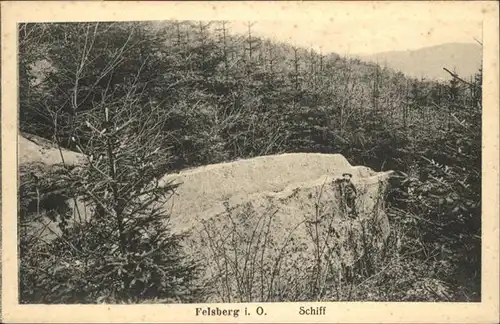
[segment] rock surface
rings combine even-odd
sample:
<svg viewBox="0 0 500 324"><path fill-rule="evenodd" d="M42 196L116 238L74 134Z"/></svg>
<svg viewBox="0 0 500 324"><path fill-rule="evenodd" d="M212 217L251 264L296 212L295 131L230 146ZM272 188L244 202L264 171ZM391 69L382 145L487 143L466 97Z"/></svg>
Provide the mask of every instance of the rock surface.
<svg viewBox="0 0 500 324"><path fill-rule="evenodd" d="M356 267L367 257L375 258L381 254L390 231L388 219L384 209L384 201L391 172L375 172L367 167L351 166L342 155L295 153L262 157L202 167L167 176L161 180L182 183L175 198L166 204L165 208L171 215L172 228L178 231L189 230L191 234L185 244L190 254L204 261L206 272L202 281L207 282L214 291L212 302L236 300L247 301L300 300L300 291L310 289L311 283L320 280L328 281L337 276L346 276L348 271ZM338 180L344 172L350 172L358 195L356 201L357 217L351 217L339 190ZM301 277L297 274L303 274L302 286L291 292L288 281ZM273 297L276 291L281 291L283 295ZM275 278L274 282L267 282L270 277ZM317 272L316 278L307 277Z"/></svg>
<svg viewBox="0 0 500 324"><path fill-rule="evenodd" d="M360 210L361 218L374 218L379 212L383 212L383 208L376 208L377 199L385 195L387 181L391 172L376 173L369 168L361 166L352 166L341 154L291 153L288 154L265 156L225 163L210 165L186 170L176 174L168 175L161 180L163 184L171 181L182 184L176 191L176 195L165 204L165 208L170 212L172 221L177 229L188 229L192 227L192 218L206 219L225 211L225 201L233 206L247 202L272 201L276 204L287 206L290 221L297 218L300 213L314 203L308 196L315 196L319 190L323 189L323 196L321 202L331 201L335 204L340 199L338 189L330 185L334 180L340 178L345 171L353 175L352 183L361 190L358 194L357 205Z"/></svg>
<svg viewBox="0 0 500 324"><path fill-rule="evenodd" d="M81 164L84 163L85 159L83 155L78 153L62 149L60 152L55 144L47 140L34 135L24 134L20 134L18 137L18 159L20 165L25 165L31 163L41 163L48 166L53 166L51 165L62 163L64 157L64 163L71 165Z"/></svg>
<svg viewBox="0 0 500 324"><path fill-rule="evenodd" d="M20 171L21 179L26 175L31 174L43 179L48 172L53 172L61 168L62 164L69 166L77 166L85 164L86 159L82 154L64 149L59 150L56 144L45 139L31 134L22 133L18 135L18 160ZM51 220L43 212L36 221L24 224L24 228L33 233L36 233L41 239L50 240L62 234L57 224ZM88 211L82 202L71 199L67 202L73 213L73 218L78 220L82 218L81 214ZM78 209L74 207L76 202Z"/></svg>

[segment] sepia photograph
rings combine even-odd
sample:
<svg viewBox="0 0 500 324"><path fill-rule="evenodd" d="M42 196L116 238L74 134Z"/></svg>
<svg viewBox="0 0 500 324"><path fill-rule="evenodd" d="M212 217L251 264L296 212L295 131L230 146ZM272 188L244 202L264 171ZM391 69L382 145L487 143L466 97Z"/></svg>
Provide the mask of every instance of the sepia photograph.
<svg viewBox="0 0 500 324"><path fill-rule="evenodd" d="M265 317L274 303L294 303L296 317L308 321L328 314L330 302L416 302L481 304L484 300L484 172L484 70L485 24L480 15L464 19L389 21L370 19L366 15L318 19L271 16L180 17L137 19L16 21L15 38L16 70L17 106L8 107L18 125L1 133L12 132L16 164L1 169L17 182L9 187L17 199L17 223L12 209L9 230L17 230L17 255L12 262L17 280L15 305L187 305L194 321L217 321L220 317L243 320L248 315ZM487 217L499 218L497 205Z"/></svg>

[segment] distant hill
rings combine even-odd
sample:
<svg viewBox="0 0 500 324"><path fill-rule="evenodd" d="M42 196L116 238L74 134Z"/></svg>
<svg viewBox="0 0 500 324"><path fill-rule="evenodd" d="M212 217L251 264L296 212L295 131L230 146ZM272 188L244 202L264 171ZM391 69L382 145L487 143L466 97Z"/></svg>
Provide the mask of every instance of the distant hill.
<svg viewBox="0 0 500 324"><path fill-rule="evenodd" d="M378 62L382 67L385 63L390 68L398 70L409 76L419 78L423 77L427 79L449 79L449 74L442 69L445 67L452 71L454 70L463 77L468 78L476 73L481 66L482 58L482 49L479 44L471 43L448 43L441 45L423 48L417 50L397 51L384 52L371 55L357 55L360 59L365 61Z"/></svg>

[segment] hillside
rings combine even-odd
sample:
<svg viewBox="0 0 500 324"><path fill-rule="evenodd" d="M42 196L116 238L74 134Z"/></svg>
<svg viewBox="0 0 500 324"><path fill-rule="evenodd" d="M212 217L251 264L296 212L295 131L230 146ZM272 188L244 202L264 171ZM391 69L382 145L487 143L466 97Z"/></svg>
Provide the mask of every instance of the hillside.
<svg viewBox="0 0 500 324"><path fill-rule="evenodd" d="M475 43L449 43L440 45L413 50L403 51L394 51L378 53L371 55L359 56L360 59L377 63L381 65L385 64L389 67L402 72L409 76L417 78L423 77L427 79L446 80L450 79L449 74L442 70L445 67L452 71L454 70L460 75L467 79L473 76L481 66L482 58L482 49L480 45Z"/></svg>
<svg viewBox="0 0 500 324"><path fill-rule="evenodd" d="M20 131L35 136L21 137L20 172L20 300L24 303L111 303L237 301L355 301L481 301L481 72L469 84L457 78L442 82L418 80L375 64L254 37L250 29L246 35L230 36L224 22L167 21L155 30L146 22L24 24L20 25ZM60 161L60 148L49 142L56 137L69 161L80 166L49 166ZM53 222L30 231L28 225L41 218ZM46 228L52 235L50 242L37 234ZM326 186L342 177L344 186ZM90 207L80 214L74 205ZM81 155L74 152L82 152L87 164L80 165ZM387 180L388 169L398 175ZM295 243L286 245L288 233Z"/></svg>

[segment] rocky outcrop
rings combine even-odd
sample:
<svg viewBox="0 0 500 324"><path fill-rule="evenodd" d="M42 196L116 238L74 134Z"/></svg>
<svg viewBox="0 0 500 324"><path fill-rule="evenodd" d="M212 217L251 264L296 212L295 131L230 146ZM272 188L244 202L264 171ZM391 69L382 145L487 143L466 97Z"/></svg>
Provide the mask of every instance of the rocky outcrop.
<svg viewBox="0 0 500 324"><path fill-rule="evenodd" d="M47 166L51 166L63 163L63 162L68 165L76 165L85 163L85 159L83 155L79 153L63 149L59 150L55 144L47 140L40 137L28 134L20 134L18 137L18 158L20 166L35 163L39 163Z"/></svg>
<svg viewBox="0 0 500 324"><path fill-rule="evenodd" d="M315 154L295 153L290 154L275 155L205 166L166 176L162 179L162 183L173 182L181 184L173 198L166 203L165 208L169 211L177 229L188 229L192 227L194 219L206 219L225 211L225 203L233 206L244 203L263 200L270 200L277 204L286 205L295 209L300 213L301 209L307 209L313 197L319 189L323 190L320 202L332 202L331 208L336 204L340 204L340 193L333 183L336 179L340 179L344 171L353 174L352 182L360 191L356 203L362 218L373 218L379 211L383 212L383 208L375 206L383 200L390 172L377 173L366 167L358 166L354 167L340 154ZM291 199L291 193L297 199ZM295 216L289 215L290 221ZM303 196L299 198L298 192ZM285 204L279 203L287 200Z"/></svg>
<svg viewBox="0 0 500 324"><path fill-rule="evenodd" d="M22 218L23 222L22 229L39 237L46 240L51 240L61 233L56 221L57 216L48 214L44 207L43 200L49 197L52 208L66 204L73 215L69 220L70 224L74 220L80 220L87 217L84 213L88 211L80 200L70 199L67 195L67 183L61 181L61 177L54 175L66 173L66 166L70 169L84 165L86 160L82 154L64 149L59 149L57 145L43 138L33 135L24 133L18 135L18 159L20 175L19 191L20 197L20 213L32 213L37 212L37 199L40 206L40 215L35 220ZM35 193L35 188L38 188L38 198ZM76 203L79 208L74 208Z"/></svg>
<svg viewBox="0 0 500 324"><path fill-rule="evenodd" d="M191 234L185 246L194 255L205 261L206 271L203 281L207 282L219 278L210 288L215 290L212 301L242 300L247 301L298 300L301 289L311 289L312 282L323 281L321 290L328 286L326 282L342 276L349 276L356 267L369 267L367 257L372 260L381 254L390 231L389 224L384 208L384 201L391 172L376 172L363 166L351 166L343 156L339 155L297 153L262 157L203 167L167 176L162 181L182 182L175 197L164 206L171 214L172 227L177 230L189 230ZM357 191L355 214L351 213L337 182L345 171L352 174L352 181ZM296 279L303 275L302 288L287 292L285 296L273 296L279 291L287 291L288 281ZM276 282L268 282L272 276Z"/></svg>
<svg viewBox="0 0 500 324"><path fill-rule="evenodd" d="M323 295L333 296L332 287L338 290L347 277L352 276L356 269L366 269L383 253L390 230L384 203L392 172L375 172L367 167L351 165L341 154L325 154L294 153L261 157L200 167L165 176L160 183L181 183L174 196L162 206L169 216L173 232L188 232L184 245L188 253L203 263L204 272L200 280L210 301L263 301L310 300ZM62 151L39 140L20 137L20 167L39 165L51 168L62 162L61 152L66 164L81 165L84 161L82 155L74 152ZM357 193L354 212L342 192L339 181L345 171L352 174L352 181Z"/></svg>

